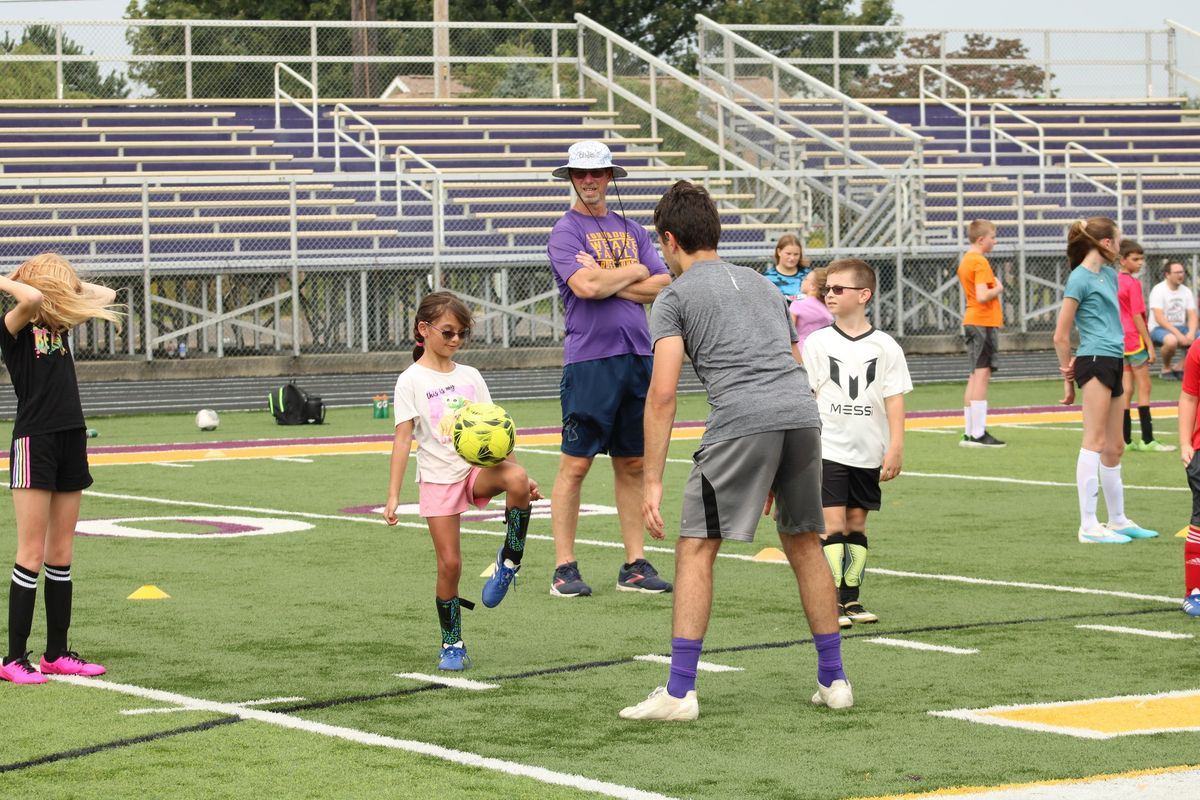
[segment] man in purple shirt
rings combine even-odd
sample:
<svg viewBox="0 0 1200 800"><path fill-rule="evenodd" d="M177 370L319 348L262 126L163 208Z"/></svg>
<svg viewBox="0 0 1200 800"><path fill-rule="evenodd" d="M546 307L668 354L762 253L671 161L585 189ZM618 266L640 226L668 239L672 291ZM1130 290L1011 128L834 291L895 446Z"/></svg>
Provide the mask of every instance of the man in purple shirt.
<svg viewBox="0 0 1200 800"><path fill-rule="evenodd" d="M566 333L561 394L563 428L560 463L550 499L557 563L549 592L560 597L590 596L591 588L583 581L574 552L582 483L597 453L609 453L613 465L616 502L626 558L618 573L617 590L654 593L671 592L671 584L663 580L645 558L641 514L643 471L643 412L652 366L652 353L645 307L671 279L644 227L608 210L605 200L610 183L628 173L612 163L611 152L603 143L585 140L569 147L567 164L554 170L553 177L570 180L577 200L555 226L548 241L548 254L565 308Z"/></svg>

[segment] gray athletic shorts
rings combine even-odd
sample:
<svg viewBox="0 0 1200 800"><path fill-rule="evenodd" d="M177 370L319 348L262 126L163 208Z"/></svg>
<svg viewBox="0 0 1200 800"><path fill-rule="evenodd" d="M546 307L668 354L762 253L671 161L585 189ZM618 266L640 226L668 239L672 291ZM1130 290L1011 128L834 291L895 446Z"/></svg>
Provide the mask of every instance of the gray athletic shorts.
<svg viewBox="0 0 1200 800"><path fill-rule="evenodd" d="M965 325L963 329L968 359L971 365L971 370L986 368L996 371L996 356L998 349L998 337L999 329L995 327L988 327Z"/></svg>
<svg viewBox="0 0 1200 800"><path fill-rule="evenodd" d="M717 538L751 542L760 520L768 492L774 490L777 528L781 533L825 532L821 492L822 465L820 431L817 427L754 434L702 446L693 456L694 465L685 487L680 536L696 538Z"/></svg>

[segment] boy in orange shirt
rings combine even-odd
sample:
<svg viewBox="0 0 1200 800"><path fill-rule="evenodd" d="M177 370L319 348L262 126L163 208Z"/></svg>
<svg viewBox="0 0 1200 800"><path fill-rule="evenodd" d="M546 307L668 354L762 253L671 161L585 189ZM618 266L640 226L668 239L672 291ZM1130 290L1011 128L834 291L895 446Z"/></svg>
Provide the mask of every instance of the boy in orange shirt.
<svg viewBox="0 0 1200 800"><path fill-rule="evenodd" d="M1005 443L992 436L986 429L988 383L995 368L999 329L1003 325L1001 298L1003 286L995 276L986 257L996 243L996 226L988 220L973 220L966 230L971 246L962 259L957 271L966 299L966 309L963 321L964 336L971 369L964 394L964 433L959 443L962 447L1004 447Z"/></svg>

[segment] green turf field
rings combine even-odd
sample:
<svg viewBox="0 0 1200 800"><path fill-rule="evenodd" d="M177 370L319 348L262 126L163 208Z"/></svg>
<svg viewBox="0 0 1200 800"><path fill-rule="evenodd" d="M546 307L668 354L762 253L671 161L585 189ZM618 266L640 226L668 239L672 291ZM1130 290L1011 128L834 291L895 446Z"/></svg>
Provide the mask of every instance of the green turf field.
<svg viewBox="0 0 1200 800"><path fill-rule="evenodd" d="M83 522L122 518L134 532L204 533L223 518L292 520L312 527L274 535L187 538L79 537L75 557L74 647L110 668L102 680L23 687L0 683L6 737L0 745L0 796L65 798L500 797L852 798L1077 777L1196 764L1196 730L1098 739L934 716L930 712L1198 690L1195 641L1075 627L1098 624L1191 636L1200 628L1180 611L1183 541L1174 534L1189 521L1190 499L1177 453L1127 453L1124 463L1127 512L1163 537L1122 546L1080 546L1074 480L1080 424L1068 420L991 429L1011 446L997 451L960 449L958 421L907 434L904 476L885 486L883 510L870 519L871 563L862 598L882 621L844 632L843 652L857 705L844 713L811 707L816 659L788 567L745 559L779 543L766 519L753 546L727 543L718 562L714 611L702 659L737 670L699 675L700 721L668 724L625 722L615 713L666 681L667 666L633 657L668 653L671 597L622 594L613 590L621 555L615 515L581 516L577 555L594 597L562 601L547 594L554 559L548 519L535 519L517 589L496 609L464 612L464 636L474 663L461 677L493 688L455 688L397 674L435 672L439 636L433 600L434 558L424 523L415 515L388 529L371 510L386 499L386 453L311 455L92 467L96 482L83 504ZM217 433L200 433L188 415L94 419L99 446L231 440L390 433L364 406L330 410L326 427L276 427L267 413L224 414ZM462 595L476 600L501 535L500 522L464 522ZM1061 387L1056 381L993 384L991 407L1052 405ZM694 440L673 443L664 516L674 525ZM554 444L522 445L518 457L549 494L557 462ZM961 409L961 386L928 386L910 394L909 410ZM506 403L521 428L554 425L556 402ZM584 503L612 506L611 469L599 459L584 489ZM11 506L0 502L0 540L10 554L15 545ZM679 420L704 419L703 397L681 398ZM674 573L669 540L648 555L668 579ZM1137 723L1137 711L1099 714L1118 733ZM1161 408L1156 438L1175 443L1174 412ZM125 597L146 584L160 587L171 599L135 601ZM925 650L871 641L880 637L961 651ZM45 643L40 609L30 645L37 654ZM1186 698L1158 727L1189 713ZM416 502L410 471L402 500ZM1157 400L1179 389L1156 383Z"/></svg>

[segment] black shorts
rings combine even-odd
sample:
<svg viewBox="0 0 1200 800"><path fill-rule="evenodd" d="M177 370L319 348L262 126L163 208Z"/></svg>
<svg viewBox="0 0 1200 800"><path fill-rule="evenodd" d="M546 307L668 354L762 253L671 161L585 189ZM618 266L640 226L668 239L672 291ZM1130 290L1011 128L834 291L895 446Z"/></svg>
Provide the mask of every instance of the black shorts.
<svg viewBox="0 0 1200 800"><path fill-rule="evenodd" d="M998 350L998 328L969 325L964 325L964 336L968 358L972 370L987 368L996 371L996 354Z"/></svg>
<svg viewBox="0 0 1200 800"><path fill-rule="evenodd" d="M37 434L13 439L10 450L10 489L37 489L61 492L80 491L89 487L93 482L88 466L85 428L80 428L45 434Z"/></svg>
<svg viewBox="0 0 1200 800"><path fill-rule="evenodd" d="M1123 383L1124 361L1122 357L1092 355L1076 356L1075 365L1075 378L1077 385L1081 388L1091 379L1097 379L1105 386L1111 390L1111 396L1115 398L1123 395Z"/></svg>
<svg viewBox="0 0 1200 800"><path fill-rule="evenodd" d="M823 507L835 507L858 508L871 511L880 509L882 493L880 483L881 468L863 468L844 465L833 461L823 460L822 501Z"/></svg>
<svg viewBox="0 0 1200 800"><path fill-rule="evenodd" d="M1190 523L1195 526L1200 526L1200 451L1197 451L1186 468L1187 481L1192 494L1192 509Z"/></svg>

